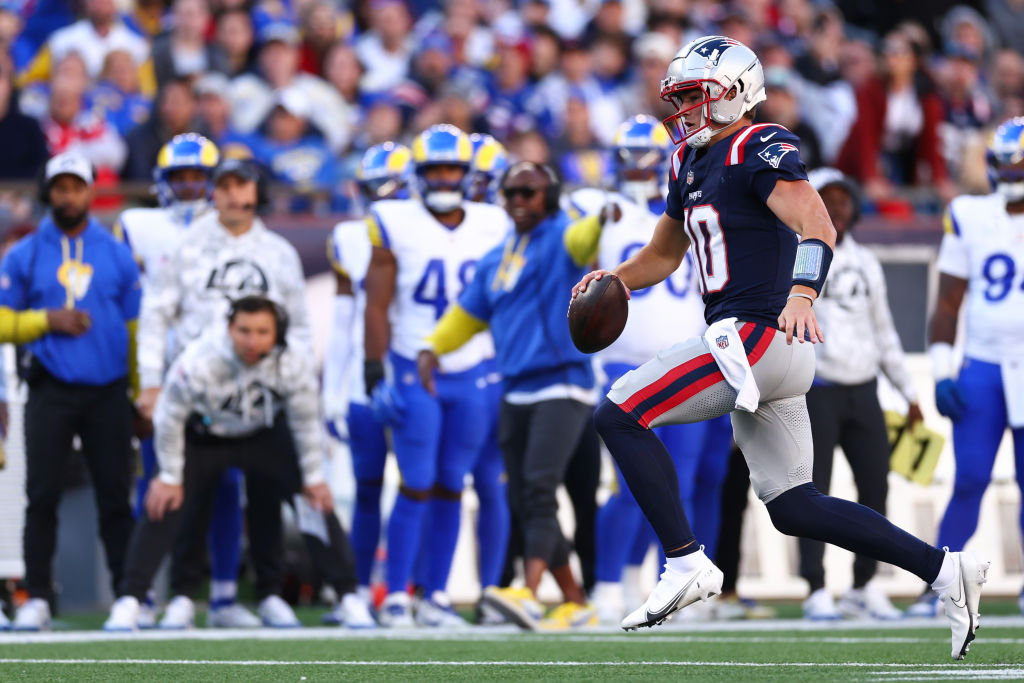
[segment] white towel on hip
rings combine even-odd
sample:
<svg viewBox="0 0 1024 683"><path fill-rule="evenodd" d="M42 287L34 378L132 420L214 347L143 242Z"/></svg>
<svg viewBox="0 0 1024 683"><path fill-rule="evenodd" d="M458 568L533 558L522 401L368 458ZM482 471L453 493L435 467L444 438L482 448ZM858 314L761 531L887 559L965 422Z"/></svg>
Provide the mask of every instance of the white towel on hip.
<svg viewBox="0 0 1024 683"><path fill-rule="evenodd" d="M1024 353L1004 359L1001 363L1001 372L1007 411L1008 422L1012 428L1024 427Z"/></svg>
<svg viewBox="0 0 1024 683"><path fill-rule="evenodd" d="M735 408L753 413L757 410L760 394L755 382L742 340L735 326L737 319L733 317L718 321L710 326L704 336L711 353L727 383L737 391Z"/></svg>

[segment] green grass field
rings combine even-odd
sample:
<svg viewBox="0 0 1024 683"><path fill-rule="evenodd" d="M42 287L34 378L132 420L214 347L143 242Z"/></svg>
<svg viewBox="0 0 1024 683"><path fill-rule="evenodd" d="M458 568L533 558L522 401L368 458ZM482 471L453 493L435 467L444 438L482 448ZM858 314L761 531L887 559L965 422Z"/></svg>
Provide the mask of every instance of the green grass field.
<svg viewBox="0 0 1024 683"><path fill-rule="evenodd" d="M113 636L93 631L70 631L36 635L0 634L0 680L147 681L151 680L280 681L359 680L608 680L795 681L845 680L867 681L1024 680L1024 619L1017 617L982 618L983 627L965 663L950 660L949 631L941 621L880 627L861 625L834 627L787 620L741 624L688 624L628 634L610 629L564 633L519 633L506 628L440 632L432 631L355 633L338 629L243 632L193 630L186 635L154 632Z"/></svg>

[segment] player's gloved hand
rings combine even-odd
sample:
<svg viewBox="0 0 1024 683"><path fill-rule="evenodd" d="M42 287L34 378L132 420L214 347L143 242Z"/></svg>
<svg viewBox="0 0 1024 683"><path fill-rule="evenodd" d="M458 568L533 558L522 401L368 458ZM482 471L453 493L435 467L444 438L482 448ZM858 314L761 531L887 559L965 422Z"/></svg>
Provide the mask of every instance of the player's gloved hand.
<svg viewBox="0 0 1024 683"><path fill-rule="evenodd" d="M330 436L339 441L345 443L349 441L348 427L345 418L339 417L340 418L329 419L325 420L325 426L327 431Z"/></svg>
<svg viewBox="0 0 1024 683"><path fill-rule="evenodd" d="M370 397L370 408L376 420L385 426L400 427L405 421L406 406L404 401L394 385L389 382L385 381L377 384Z"/></svg>
<svg viewBox="0 0 1024 683"><path fill-rule="evenodd" d="M364 379L364 386L366 395L371 395L378 384L384 380L385 376L385 372L383 362L378 360L365 360L363 369Z"/></svg>
<svg viewBox="0 0 1024 683"><path fill-rule="evenodd" d="M966 409L966 404L955 380L951 378L947 378L936 383L935 396L936 407L940 413L955 422L961 419Z"/></svg>

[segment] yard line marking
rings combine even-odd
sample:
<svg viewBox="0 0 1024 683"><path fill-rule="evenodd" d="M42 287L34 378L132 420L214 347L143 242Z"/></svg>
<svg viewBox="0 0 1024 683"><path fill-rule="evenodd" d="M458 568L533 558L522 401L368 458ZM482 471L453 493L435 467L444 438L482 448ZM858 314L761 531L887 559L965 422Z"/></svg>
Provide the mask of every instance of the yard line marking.
<svg viewBox="0 0 1024 683"><path fill-rule="evenodd" d="M958 671L946 669L923 668L919 670L893 671L875 671L869 674L876 677L868 680L881 681L930 681L936 678L955 678L959 680L989 680L993 679L1008 680L1019 680L1024 678L1024 668L979 668L967 671Z"/></svg>
<svg viewBox="0 0 1024 683"><path fill-rule="evenodd" d="M188 660L158 659L14 658L0 658L0 664L71 664L94 665L129 664L182 665L269 666L344 666L417 667L438 666L475 666L529 667L652 666L686 666L759 668L783 666L805 668L821 667L832 668L873 668L881 670L871 673L879 675L886 674L885 668L908 669L911 674L935 673L935 675L952 676L961 674L966 670L973 672L994 671L1007 671L1024 672L1022 669L994 669L989 665L956 664L930 665L899 663L853 662L762 662L686 661L655 660L651 661L533 661L513 660L499 661L383 660L299 660L293 661L271 660ZM984 665L988 669L978 669Z"/></svg>

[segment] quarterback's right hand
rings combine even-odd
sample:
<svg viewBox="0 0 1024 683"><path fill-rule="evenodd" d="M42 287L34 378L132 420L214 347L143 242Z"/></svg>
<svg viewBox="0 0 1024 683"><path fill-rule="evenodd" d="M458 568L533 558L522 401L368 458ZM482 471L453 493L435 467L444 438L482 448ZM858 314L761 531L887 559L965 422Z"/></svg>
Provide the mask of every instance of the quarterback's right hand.
<svg viewBox="0 0 1024 683"><path fill-rule="evenodd" d="M88 312L74 309L48 309L46 312L47 322L50 332L69 335L77 337L85 333L91 327L91 318Z"/></svg>
<svg viewBox="0 0 1024 683"><path fill-rule="evenodd" d="M401 427L405 420L406 404L394 385L387 381L383 381L376 385L370 397L370 408L376 420L383 425L397 427Z"/></svg>
<svg viewBox="0 0 1024 683"><path fill-rule="evenodd" d="M161 387L150 387L140 391L135 403L140 415L146 420L152 421L157 401L161 391Z"/></svg>
<svg viewBox="0 0 1024 683"><path fill-rule="evenodd" d="M145 509L150 520L160 522L167 512L176 510L181 507L184 497L184 490L182 485L168 484L157 477L150 480L144 502Z"/></svg>
<svg viewBox="0 0 1024 683"><path fill-rule="evenodd" d="M586 274L573 288L571 300L573 300L580 294L586 291L588 284L593 280L599 280L603 277L609 275L615 275L612 272L599 269ZM631 293L629 287L622 283L626 293L627 299L631 298Z"/></svg>
<svg viewBox="0 0 1024 683"><path fill-rule="evenodd" d="M936 406L940 414L945 416L956 422L961 419L966 408L966 404L955 380L951 378L947 378L936 383L935 396Z"/></svg>

